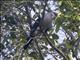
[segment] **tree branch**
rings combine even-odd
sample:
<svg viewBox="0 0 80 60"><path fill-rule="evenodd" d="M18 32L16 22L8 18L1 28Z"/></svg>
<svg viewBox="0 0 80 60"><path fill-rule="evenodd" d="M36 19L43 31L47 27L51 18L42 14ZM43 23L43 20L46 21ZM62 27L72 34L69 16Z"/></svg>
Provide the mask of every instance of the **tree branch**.
<svg viewBox="0 0 80 60"><path fill-rule="evenodd" d="M64 60L68 60L66 56L64 55L62 51L61 51L56 47L55 47L46 34L43 32L43 34L46 38L46 39L52 48L56 51L62 56L63 56Z"/></svg>

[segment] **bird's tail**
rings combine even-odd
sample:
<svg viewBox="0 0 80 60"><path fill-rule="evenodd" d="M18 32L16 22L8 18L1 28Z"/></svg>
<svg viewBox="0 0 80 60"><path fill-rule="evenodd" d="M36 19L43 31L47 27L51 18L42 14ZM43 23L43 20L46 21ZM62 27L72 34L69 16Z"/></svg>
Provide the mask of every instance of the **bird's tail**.
<svg viewBox="0 0 80 60"><path fill-rule="evenodd" d="M27 49L29 45L33 40L31 37L28 37L28 41L27 42L23 47L25 49Z"/></svg>

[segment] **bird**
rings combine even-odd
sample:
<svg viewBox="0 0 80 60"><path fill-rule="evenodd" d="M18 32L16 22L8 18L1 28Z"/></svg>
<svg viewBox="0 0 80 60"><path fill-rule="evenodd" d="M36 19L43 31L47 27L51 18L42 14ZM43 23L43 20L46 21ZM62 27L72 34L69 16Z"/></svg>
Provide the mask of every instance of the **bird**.
<svg viewBox="0 0 80 60"><path fill-rule="evenodd" d="M57 15L57 13L50 11L52 12L48 12L44 14L44 18L45 19L41 20L40 24L40 28L43 32L47 32L52 26L52 22L54 22L54 20Z"/></svg>
<svg viewBox="0 0 80 60"><path fill-rule="evenodd" d="M52 12L48 12L44 14L43 20L42 21L40 16L38 16L38 18L33 25L30 32L30 35L27 39L28 41L23 47L25 50L28 46L33 40L33 38L32 38L34 34L34 33L38 27L39 27L41 31L46 32L48 32L46 31L52 27L52 22L55 18L57 14L56 13L51 11Z"/></svg>

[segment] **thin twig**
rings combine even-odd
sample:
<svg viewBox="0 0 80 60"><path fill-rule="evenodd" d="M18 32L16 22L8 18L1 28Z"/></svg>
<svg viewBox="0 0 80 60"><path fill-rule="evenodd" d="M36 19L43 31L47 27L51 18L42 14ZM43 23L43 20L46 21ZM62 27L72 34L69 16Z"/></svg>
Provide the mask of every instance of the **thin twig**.
<svg viewBox="0 0 80 60"><path fill-rule="evenodd" d="M32 26L30 25L32 25L31 20L31 18L29 10L27 5L25 5L26 12L28 19L27 19L31 29Z"/></svg>
<svg viewBox="0 0 80 60"><path fill-rule="evenodd" d="M24 50L25 49L21 48L19 54L19 56L18 60L22 60L23 55L24 51Z"/></svg>
<svg viewBox="0 0 80 60"><path fill-rule="evenodd" d="M41 59L42 60L44 60L43 53L42 55L41 50L39 46L38 47L38 43L36 39L35 42L40 55Z"/></svg>
<svg viewBox="0 0 80 60"><path fill-rule="evenodd" d="M47 1L49 0L44 0L45 2L45 3L42 14L42 19L40 20L43 20L44 19L45 11L47 5Z"/></svg>
<svg viewBox="0 0 80 60"><path fill-rule="evenodd" d="M56 51L62 56L64 56L62 57L66 60L68 60L65 55L64 55L62 51L61 51L56 47L55 47L46 34L43 32L43 33L46 38L46 39L52 48Z"/></svg>

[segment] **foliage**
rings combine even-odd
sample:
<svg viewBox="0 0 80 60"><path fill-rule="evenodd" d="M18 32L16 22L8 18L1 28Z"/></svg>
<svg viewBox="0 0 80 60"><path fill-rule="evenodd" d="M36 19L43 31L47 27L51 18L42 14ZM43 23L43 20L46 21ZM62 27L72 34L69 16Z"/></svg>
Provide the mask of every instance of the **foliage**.
<svg viewBox="0 0 80 60"><path fill-rule="evenodd" d="M9 0L11 1L0 1L1 2L0 5L1 6L0 13L0 18L1 22L0 27L1 25L1 31L0 36L1 34L0 48L1 46L0 50L0 54L1 52L0 57L1 59L9 59L14 60L12 59L18 60L22 59L26 57L27 60L31 60L29 59L36 60L40 60L38 59L42 60L49 55L53 55L51 56L56 60L60 59L63 60L61 59L65 60L63 59L69 60L73 60L75 58L76 60L80 60L80 57L78 53L80 53L80 46L79 48L80 44L80 1L76 0L72 1L74 0L57 0L53 2L52 3L52 7L54 4L57 9L56 9L58 13L55 19L54 27L48 31L48 35L47 35L44 33L37 32L39 33L36 34L35 32L34 36L35 36L32 42L29 46L25 51L23 51L22 46L27 42L27 38L29 34L31 29L30 30L30 26L35 22L35 19L39 16L37 15L41 15L43 16L44 11L49 11L51 10L50 3L47 3L46 8L47 9L43 9L45 8L45 5L44 5L47 1L48 0L42 1L37 1L37 3L36 4L35 0L31 1L33 0L13 0L15 1ZM62 31L65 35L61 38L64 38L63 40L63 41L61 44L59 40L60 40L60 36L58 35L59 31ZM28 9L27 11L25 10L25 6L29 7L26 9ZM32 11L35 13L34 15L32 12ZM1 58L2 55L3 58ZM66 37L65 39L64 37ZM49 57L48 59L50 59Z"/></svg>

